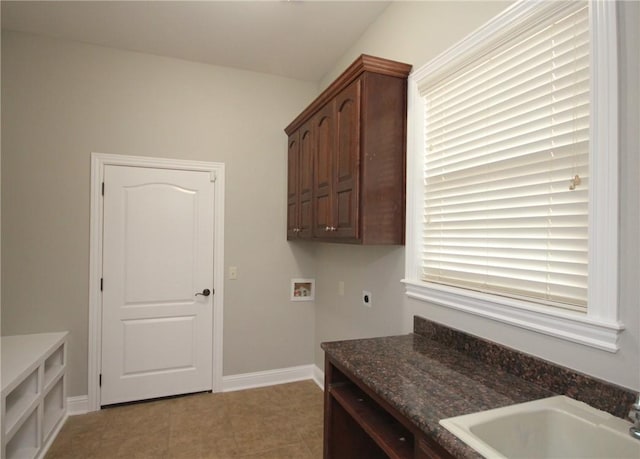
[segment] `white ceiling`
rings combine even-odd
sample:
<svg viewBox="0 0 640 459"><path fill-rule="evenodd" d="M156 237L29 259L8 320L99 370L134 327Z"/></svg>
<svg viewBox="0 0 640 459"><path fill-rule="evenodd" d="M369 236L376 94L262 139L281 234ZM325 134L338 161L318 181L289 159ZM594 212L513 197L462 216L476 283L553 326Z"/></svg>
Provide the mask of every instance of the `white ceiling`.
<svg viewBox="0 0 640 459"><path fill-rule="evenodd" d="M114 1L6 1L2 0L2 28L74 40L99 45L148 53L312 81L319 81L390 3L381 1Z"/></svg>

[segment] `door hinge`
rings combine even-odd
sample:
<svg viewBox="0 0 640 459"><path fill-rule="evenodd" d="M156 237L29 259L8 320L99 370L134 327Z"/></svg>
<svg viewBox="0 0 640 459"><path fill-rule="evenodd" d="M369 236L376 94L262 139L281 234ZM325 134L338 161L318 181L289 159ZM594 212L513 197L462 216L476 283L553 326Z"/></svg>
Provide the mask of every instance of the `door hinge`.
<svg viewBox="0 0 640 459"><path fill-rule="evenodd" d="M101 189L102 196L104 196L105 188L105 184L106 183L102 182Z"/></svg>
<svg viewBox="0 0 640 459"><path fill-rule="evenodd" d="M103 291L103 278L101 278L100 281L100 291Z"/></svg>
<svg viewBox="0 0 640 459"><path fill-rule="evenodd" d="M101 387L102 383L102 374L99 374L99 387Z"/></svg>

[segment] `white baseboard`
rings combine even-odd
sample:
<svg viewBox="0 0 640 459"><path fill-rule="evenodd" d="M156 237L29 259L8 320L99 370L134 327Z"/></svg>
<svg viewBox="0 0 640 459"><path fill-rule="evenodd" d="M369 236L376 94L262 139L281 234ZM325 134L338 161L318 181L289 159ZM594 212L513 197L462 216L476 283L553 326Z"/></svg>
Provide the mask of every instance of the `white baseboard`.
<svg viewBox="0 0 640 459"><path fill-rule="evenodd" d="M324 372L317 365L313 365L313 379L316 384L324 391Z"/></svg>
<svg viewBox="0 0 640 459"><path fill-rule="evenodd" d="M84 414L89 411L88 406L88 395L82 396L75 396L67 398L67 415L70 416Z"/></svg>
<svg viewBox="0 0 640 459"><path fill-rule="evenodd" d="M321 369L315 365L305 365L280 369L226 376L223 377L223 392L227 392L261 387L298 381L311 379L321 388L323 388L324 375ZM82 396L67 397L67 415L70 416L84 414L89 412L88 395Z"/></svg>
<svg viewBox="0 0 640 459"><path fill-rule="evenodd" d="M223 392L235 391L240 390L274 385L303 380L314 379L315 365L305 365L293 367L257 372L234 375L227 376L223 376Z"/></svg>

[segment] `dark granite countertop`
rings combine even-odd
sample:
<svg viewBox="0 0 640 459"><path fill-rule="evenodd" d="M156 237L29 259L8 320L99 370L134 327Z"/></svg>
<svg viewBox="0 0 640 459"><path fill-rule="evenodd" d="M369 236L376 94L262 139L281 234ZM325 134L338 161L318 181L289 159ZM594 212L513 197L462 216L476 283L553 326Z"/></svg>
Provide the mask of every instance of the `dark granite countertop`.
<svg viewBox="0 0 640 459"><path fill-rule="evenodd" d="M440 343L417 334L407 335L323 343L322 347L331 358L358 378L456 457L465 458L477 458L481 456L440 425L438 420L552 396L557 394Z"/></svg>

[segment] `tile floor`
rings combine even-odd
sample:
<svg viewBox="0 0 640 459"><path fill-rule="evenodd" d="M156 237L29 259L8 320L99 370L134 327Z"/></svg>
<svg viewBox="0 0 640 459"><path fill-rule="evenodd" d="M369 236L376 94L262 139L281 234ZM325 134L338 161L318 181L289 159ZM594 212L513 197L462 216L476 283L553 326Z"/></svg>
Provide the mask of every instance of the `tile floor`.
<svg viewBox="0 0 640 459"><path fill-rule="evenodd" d="M293 383L242 391L211 394L199 394L177 398L111 408L83 415L69 417L47 454L46 459L76 458L80 459L115 458L198 458L307 459L322 458L323 406L323 393L313 381L302 381Z"/></svg>

